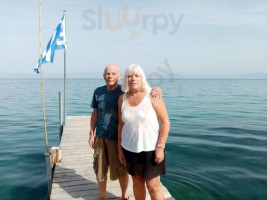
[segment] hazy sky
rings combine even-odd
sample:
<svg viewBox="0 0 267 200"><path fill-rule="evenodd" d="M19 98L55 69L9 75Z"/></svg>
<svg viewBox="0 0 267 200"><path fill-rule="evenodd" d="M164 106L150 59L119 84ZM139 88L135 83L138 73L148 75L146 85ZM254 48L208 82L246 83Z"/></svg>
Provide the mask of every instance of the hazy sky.
<svg viewBox="0 0 267 200"><path fill-rule="evenodd" d="M66 23L68 48L67 53L67 77L91 77L100 78L105 66L110 63L118 64L123 72L127 66L133 63L140 64L151 77L187 77L200 78L204 77L213 78L232 78L236 77L247 78L267 78L267 1L251 0L177 0L162 1L158 0L143 1L139 0L129 1L123 0L119 1L53 0L43 0L42 13L42 51L44 50L63 14L63 9L67 10ZM0 36L1 40L0 55L1 60L0 69L0 77L17 76L31 78L40 77L33 70L39 58L39 0L13 0L1 1L0 12ZM58 50L55 54L54 64L43 64L44 77L63 77L63 50Z"/></svg>

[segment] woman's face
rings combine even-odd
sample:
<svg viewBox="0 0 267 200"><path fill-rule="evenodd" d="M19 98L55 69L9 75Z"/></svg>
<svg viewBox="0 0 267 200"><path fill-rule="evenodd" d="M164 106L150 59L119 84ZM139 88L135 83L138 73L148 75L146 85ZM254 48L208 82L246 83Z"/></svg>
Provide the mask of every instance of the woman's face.
<svg viewBox="0 0 267 200"><path fill-rule="evenodd" d="M142 81L141 76L136 74L131 74L129 75L128 76L128 85L130 90L132 89L136 90L140 90L141 89Z"/></svg>

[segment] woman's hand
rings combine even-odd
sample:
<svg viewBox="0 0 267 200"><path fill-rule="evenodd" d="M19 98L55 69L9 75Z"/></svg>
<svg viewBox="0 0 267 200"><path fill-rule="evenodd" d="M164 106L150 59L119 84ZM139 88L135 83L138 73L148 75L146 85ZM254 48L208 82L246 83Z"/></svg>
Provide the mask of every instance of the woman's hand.
<svg viewBox="0 0 267 200"><path fill-rule="evenodd" d="M122 164L126 165L126 160L124 156L124 154L121 146L120 148L119 146L118 151L119 159Z"/></svg>
<svg viewBox="0 0 267 200"><path fill-rule="evenodd" d="M157 147L155 153L155 161L157 164L161 163L164 159L164 149L163 148Z"/></svg>

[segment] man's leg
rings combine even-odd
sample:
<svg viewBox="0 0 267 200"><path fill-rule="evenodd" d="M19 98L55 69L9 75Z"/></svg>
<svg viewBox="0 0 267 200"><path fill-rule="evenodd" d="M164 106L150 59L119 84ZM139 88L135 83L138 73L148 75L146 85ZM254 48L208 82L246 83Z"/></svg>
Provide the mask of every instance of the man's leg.
<svg viewBox="0 0 267 200"><path fill-rule="evenodd" d="M106 188L107 178L106 178L102 181L98 181L98 185L100 194L100 199L102 200L106 200Z"/></svg>
<svg viewBox="0 0 267 200"><path fill-rule="evenodd" d="M126 175L119 178L119 181L122 193L121 198L122 199L128 199L127 189L128 187L129 180L129 176L127 173Z"/></svg>
<svg viewBox="0 0 267 200"><path fill-rule="evenodd" d="M110 173L110 178L111 180L115 180L119 179L120 184L122 193L121 198L124 199L128 199L127 189L129 180L129 178L126 166L120 163L118 156L118 142L115 140L105 140L107 147L108 156Z"/></svg>
<svg viewBox="0 0 267 200"><path fill-rule="evenodd" d="M106 200L106 191L107 177L108 167L106 151L105 142L103 138L97 136L95 137L94 160L94 171L95 171L99 189L100 197L101 200Z"/></svg>

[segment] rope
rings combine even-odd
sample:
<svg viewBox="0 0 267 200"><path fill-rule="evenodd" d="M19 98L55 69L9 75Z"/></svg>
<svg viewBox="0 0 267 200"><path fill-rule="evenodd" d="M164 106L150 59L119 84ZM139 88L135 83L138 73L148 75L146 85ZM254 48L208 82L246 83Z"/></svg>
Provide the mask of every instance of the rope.
<svg viewBox="0 0 267 200"><path fill-rule="evenodd" d="M41 39L41 8L42 4L41 0L40 0L39 5L40 5L39 8L39 42L40 58L40 71L41 77L40 75L41 83L41 87L42 101L43 117L45 133L46 145L47 153L49 153L48 142L47 132L46 121L45 112L44 95L44 90L43 81L42 64L42 56Z"/></svg>

